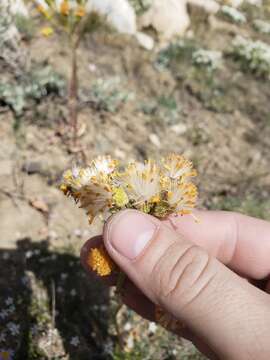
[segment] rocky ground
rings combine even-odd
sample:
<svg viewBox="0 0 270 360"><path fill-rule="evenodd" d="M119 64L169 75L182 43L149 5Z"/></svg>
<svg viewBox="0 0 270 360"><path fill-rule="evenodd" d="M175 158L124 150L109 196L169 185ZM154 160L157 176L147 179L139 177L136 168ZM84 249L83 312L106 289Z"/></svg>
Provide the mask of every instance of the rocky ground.
<svg viewBox="0 0 270 360"><path fill-rule="evenodd" d="M156 158L171 151L184 154L193 160L199 174L197 183L200 191L199 208L234 210L269 219L270 169L270 93L269 80L243 70L240 63L229 56L232 40L237 33L270 43L270 35L257 33L251 24L254 18L270 19L267 4L261 8L246 5L243 9L248 18L247 24L236 25L217 17L207 21L200 13L193 15L193 25L185 40L178 40L164 48L149 52L141 49L133 38L105 33L87 37L80 49L80 144L84 150L83 158L70 145L70 130L67 123L66 92L65 82L68 76L69 63L67 46L58 37L44 38L32 34L30 27L21 23L24 40L21 45L31 61L23 77L15 71L12 64L0 60L1 81L15 85L29 83L32 71L41 71L49 64L53 72L62 79L54 87L48 86L41 97L27 97L23 108L20 112L2 96L0 100L0 235L0 348L15 352L18 359L196 359L202 358L193 348L167 334L161 329L140 319L133 313L124 308L114 316L118 305L114 294L106 290L94 279L87 278L80 266L78 257L80 246L97 230L90 228L82 211L60 193L58 187L62 172L76 161L88 161L96 155L109 154L123 161L152 157ZM196 48L207 48L224 52L222 66L213 72L193 65L191 55ZM18 90L12 98L19 102ZM148 334L142 338L141 333Z"/></svg>

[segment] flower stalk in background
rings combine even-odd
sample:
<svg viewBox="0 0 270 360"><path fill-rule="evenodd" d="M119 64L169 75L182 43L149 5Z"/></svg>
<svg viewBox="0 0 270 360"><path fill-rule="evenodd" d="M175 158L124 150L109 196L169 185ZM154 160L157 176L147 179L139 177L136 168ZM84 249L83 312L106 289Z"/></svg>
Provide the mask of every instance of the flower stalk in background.
<svg viewBox="0 0 270 360"><path fill-rule="evenodd" d="M78 91L77 58L78 48L85 32L86 24L88 30L92 31L96 27L98 16L94 11L87 11L87 0L33 0L36 6L36 8L46 22L46 26L40 32L45 36L49 36L53 34L55 30L60 31L66 35L70 51L71 65L70 78L68 96L69 120L73 130L73 145L77 147L78 127Z"/></svg>

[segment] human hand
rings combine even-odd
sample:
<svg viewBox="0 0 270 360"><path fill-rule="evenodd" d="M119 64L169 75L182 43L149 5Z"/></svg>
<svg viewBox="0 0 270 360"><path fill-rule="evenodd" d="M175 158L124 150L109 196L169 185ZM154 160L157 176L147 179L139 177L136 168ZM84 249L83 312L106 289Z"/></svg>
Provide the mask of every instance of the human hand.
<svg viewBox="0 0 270 360"><path fill-rule="evenodd" d="M251 359L270 359L270 295L270 282L266 280L270 273L270 223L235 213L223 212L195 211L195 215L201 220L199 225L189 216L173 217L163 221L134 210L125 210L112 217L105 226L103 237L106 248L112 258L127 275L123 300L127 305L146 318L154 321L155 304L160 306L184 324L180 335L190 340L204 353L212 359L246 360ZM82 262L87 270L86 258L91 248L102 241L101 236L87 241L82 250ZM110 277L109 282L115 281Z"/></svg>

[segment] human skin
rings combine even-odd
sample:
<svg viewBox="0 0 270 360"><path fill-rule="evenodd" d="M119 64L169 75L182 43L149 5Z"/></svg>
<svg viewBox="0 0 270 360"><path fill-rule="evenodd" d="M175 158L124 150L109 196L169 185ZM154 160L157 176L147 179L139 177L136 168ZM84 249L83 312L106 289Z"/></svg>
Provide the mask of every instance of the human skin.
<svg viewBox="0 0 270 360"><path fill-rule="evenodd" d="M128 277L124 290L123 301L130 307L145 318L155 321L154 310L157 304L184 324L178 335L189 339L205 354L212 359L246 360L251 359L270 360L270 280L270 223L236 213L228 212L196 211L195 215L199 220L199 224L190 216L173 216L163 221L134 210L125 210L112 217L105 225L103 235L89 240L82 249L81 255L82 263L86 270L90 271L86 260L90 249L103 241L110 255ZM109 276L106 283L113 284L115 279Z"/></svg>

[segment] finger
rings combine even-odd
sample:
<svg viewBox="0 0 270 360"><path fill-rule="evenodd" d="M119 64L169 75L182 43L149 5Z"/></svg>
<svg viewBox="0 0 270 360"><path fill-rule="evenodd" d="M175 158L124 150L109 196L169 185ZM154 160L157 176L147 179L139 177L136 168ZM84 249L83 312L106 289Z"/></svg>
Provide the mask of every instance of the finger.
<svg viewBox="0 0 270 360"><path fill-rule="evenodd" d="M110 220L105 227L104 236L105 245L110 255L134 283L153 303L158 304L186 325L198 337L208 342L209 347L222 358L242 360L260 354L260 359L268 359L270 351L268 335L270 328L270 306L268 296L264 293L239 277L214 258L210 257L208 252L188 241L157 219L134 210L128 210L119 213ZM261 340L255 346L253 340L255 335Z"/></svg>
<svg viewBox="0 0 270 360"><path fill-rule="evenodd" d="M266 278L270 273L270 263L269 259L270 249L270 223L268 222L239 214L230 212L212 211L196 211L195 214L199 221L197 224L191 216L174 216L170 217L168 222L173 226L176 231L183 235L184 238L206 249L212 255L235 271L240 273L247 277L258 279Z"/></svg>

